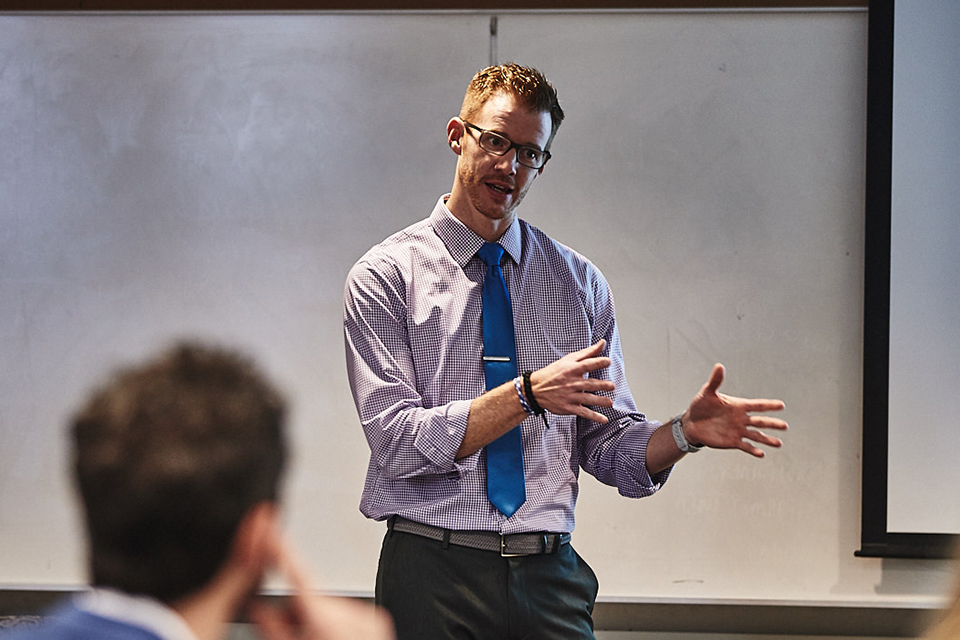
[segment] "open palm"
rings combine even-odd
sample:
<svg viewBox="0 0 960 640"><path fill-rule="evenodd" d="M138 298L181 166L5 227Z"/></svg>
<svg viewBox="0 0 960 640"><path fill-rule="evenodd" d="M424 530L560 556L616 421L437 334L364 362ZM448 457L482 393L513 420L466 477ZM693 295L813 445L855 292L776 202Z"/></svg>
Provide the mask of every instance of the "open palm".
<svg viewBox="0 0 960 640"><path fill-rule="evenodd" d="M722 364L715 364L708 380L695 397L683 417L684 430L689 441L695 444L701 444L712 448L729 449L737 448L757 457L764 457L764 452L753 444L755 442L779 448L782 444L780 439L768 435L760 429L786 430L788 426L784 420L765 415L753 414L784 410L785 405L781 400L761 399L746 399L723 394L718 391L724 379L725 370Z"/></svg>

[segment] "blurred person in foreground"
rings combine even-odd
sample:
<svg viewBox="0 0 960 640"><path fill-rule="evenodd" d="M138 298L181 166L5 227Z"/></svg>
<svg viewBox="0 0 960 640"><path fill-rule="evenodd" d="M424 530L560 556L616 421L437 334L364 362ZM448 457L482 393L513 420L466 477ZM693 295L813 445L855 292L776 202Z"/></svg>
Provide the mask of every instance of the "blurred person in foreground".
<svg viewBox="0 0 960 640"><path fill-rule="evenodd" d="M393 639L392 625L385 613L358 602L311 594L304 572L281 533L281 512L278 502L280 482L286 459L284 399L248 359L232 351L184 342L149 362L123 370L95 392L73 419L71 434L74 478L80 493L89 541L89 565L92 588L60 604L38 625L18 628L3 636L4 640L61 639L212 640L227 637L230 623L247 615L265 640L308 639ZM277 570L292 588L280 607L264 602L256 595L267 571Z"/></svg>
<svg viewBox="0 0 960 640"><path fill-rule="evenodd" d="M926 640L955 640L960 639L960 572L955 574L953 591L949 600L945 607L931 618L932 622L926 632L922 637ZM960 558L960 543L955 547L953 558L955 564Z"/></svg>

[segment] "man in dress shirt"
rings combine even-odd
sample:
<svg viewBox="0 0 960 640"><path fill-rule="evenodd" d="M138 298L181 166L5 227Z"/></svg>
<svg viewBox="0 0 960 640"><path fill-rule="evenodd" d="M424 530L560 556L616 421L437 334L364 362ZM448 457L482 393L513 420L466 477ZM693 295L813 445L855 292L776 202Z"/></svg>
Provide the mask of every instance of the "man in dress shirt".
<svg viewBox="0 0 960 640"><path fill-rule="evenodd" d="M74 471L83 505L90 546L89 559L93 588L54 609L41 625L18 628L3 640L213 640L226 637L229 625L239 614L248 613L265 639L388 640L394 636L387 615L367 605L310 595L302 569L281 535L278 490L285 459L284 402L275 389L240 355L224 350L183 343L157 359L121 372L93 396L74 419L72 434ZM284 608L260 602L256 593L266 571L276 567L293 588Z"/></svg>
<svg viewBox="0 0 960 640"><path fill-rule="evenodd" d="M549 147L564 116L554 89L539 71L510 63L481 70L469 84L460 114L447 122L447 144L458 158L452 191L439 199L431 215L372 248L355 264L346 281L344 322L348 371L356 405L371 451L360 510L368 517L389 522L377 575L376 598L395 618L398 638L593 638L592 613L598 585L594 573L569 544L581 468L630 498L656 493L678 460L701 447L737 448L757 457L764 455L755 443L778 447L782 442L759 429L786 429L785 421L760 414L784 408L780 400L749 400L719 394L725 370L718 364L688 408L666 424L648 420L637 408L627 385L611 290L595 264L517 217L517 207L550 158ZM517 379L485 391L482 289L487 267L476 253L486 243L497 243L506 251L501 266L510 296L516 339ZM488 501L485 446L520 424L526 501L512 514L502 512Z"/></svg>

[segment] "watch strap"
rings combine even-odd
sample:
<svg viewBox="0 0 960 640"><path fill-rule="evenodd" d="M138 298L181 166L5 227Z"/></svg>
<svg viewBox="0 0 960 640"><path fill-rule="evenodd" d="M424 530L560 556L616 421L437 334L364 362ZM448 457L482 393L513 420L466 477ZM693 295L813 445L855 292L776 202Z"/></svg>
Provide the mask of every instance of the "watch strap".
<svg viewBox="0 0 960 640"><path fill-rule="evenodd" d="M682 414L677 416L672 420L671 429L674 440L680 450L685 453L694 453L700 451L703 447L703 445L695 445L689 442L686 438L683 429Z"/></svg>

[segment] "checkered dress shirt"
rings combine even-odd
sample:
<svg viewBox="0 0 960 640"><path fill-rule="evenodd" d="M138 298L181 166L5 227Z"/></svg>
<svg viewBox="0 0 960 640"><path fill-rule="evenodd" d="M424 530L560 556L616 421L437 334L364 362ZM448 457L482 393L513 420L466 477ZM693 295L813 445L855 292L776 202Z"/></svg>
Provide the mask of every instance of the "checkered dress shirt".
<svg viewBox="0 0 960 640"><path fill-rule="evenodd" d="M394 515L450 529L472 529L511 533L537 531L572 532L580 467L629 498L654 494L668 477L669 470L651 477L645 469L645 445L659 423L649 421L638 411L627 386L611 291L602 274L590 261L520 219L510 226L499 242L509 256L502 268L510 293L516 330L519 371L537 370L604 337L612 363L608 369L593 374L614 381L613 408L596 408L610 419L606 425L571 416L548 415L549 430L539 417L528 417L522 424L527 501L508 519L487 501L483 450L460 460L453 459L465 433L471 401L485 392L482 350L481 293L485 267L476 253L485 241L450 214L441 197L430 217L391 236L365 254L351 269L345 286L344 331L349 378L357 409L371 452L360 509L367 516L380 521Z"/></svg>

